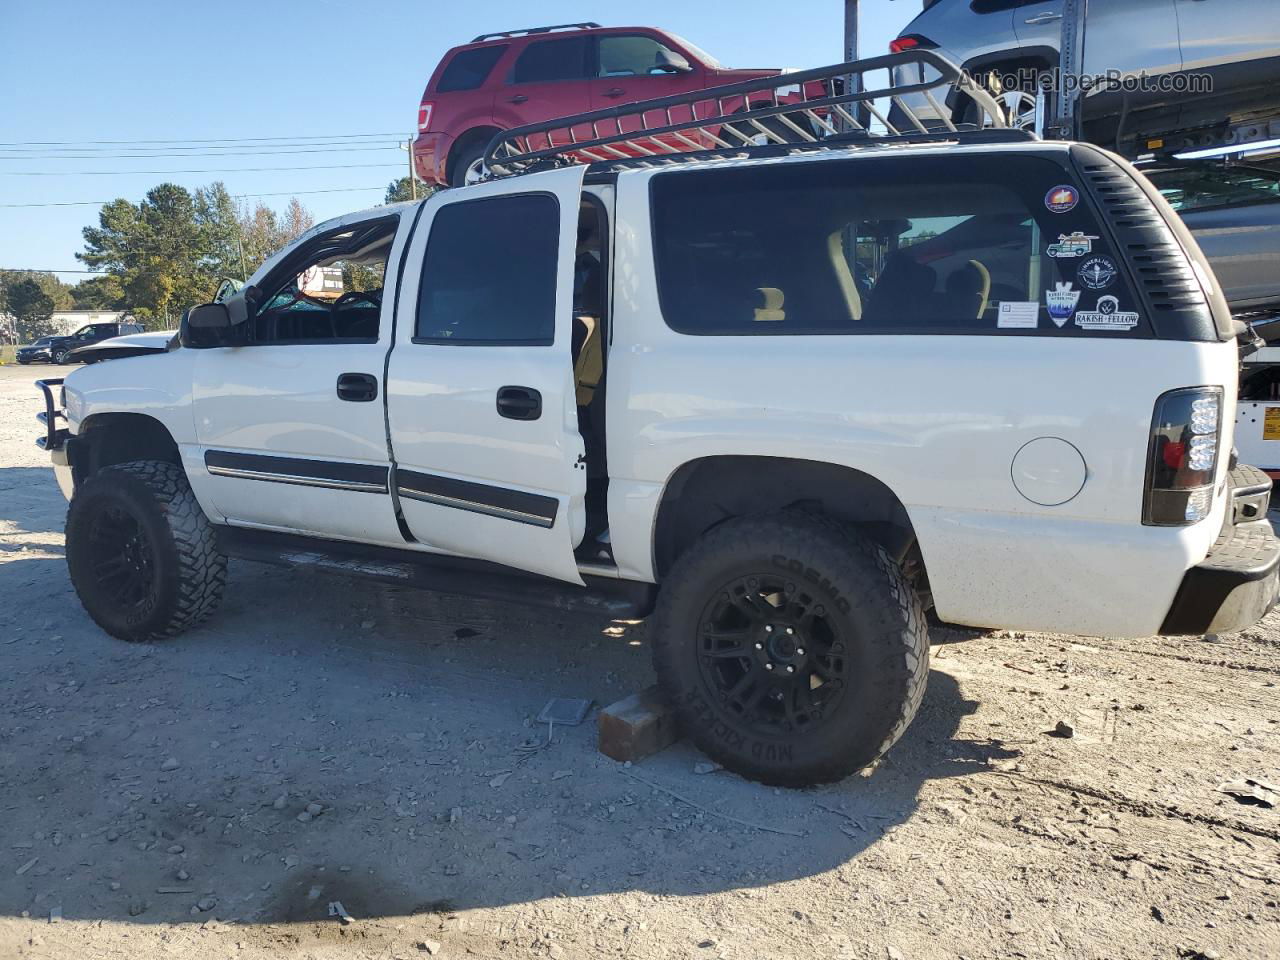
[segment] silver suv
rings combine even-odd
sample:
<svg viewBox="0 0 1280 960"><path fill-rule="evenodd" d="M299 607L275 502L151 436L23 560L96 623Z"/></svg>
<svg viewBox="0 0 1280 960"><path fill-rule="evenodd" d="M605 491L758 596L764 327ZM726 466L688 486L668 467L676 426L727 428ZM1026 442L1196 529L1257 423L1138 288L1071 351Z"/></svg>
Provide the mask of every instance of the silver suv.
<svg viewBox="0 0 1280 960"><path fill-rule="evenodd" d="M1136 136L1151 136L1280 112L1280 4L1272 0L1101 0L1088 6L1082 73L1088 76L1147 77L1146 89L1119 90L1101 84L1088 93L1084 102L1086 139L1105 144ZM1014 77L1017 82L1005 92L1007 108L1021 126L1031 123L1036 78L1058 67L1063 0L924 0L924 9L891 44L892 51L917 48L934 50L979 77ZM945 100L955 120L970 120L971 100L953 88ZM1193 93L1186 89L1189 74L1208 74L1213 92ZM939 118L924 97L909 102L923 121ZM895 85L919 81L921 66L911 65L895 76Z"/></svg>

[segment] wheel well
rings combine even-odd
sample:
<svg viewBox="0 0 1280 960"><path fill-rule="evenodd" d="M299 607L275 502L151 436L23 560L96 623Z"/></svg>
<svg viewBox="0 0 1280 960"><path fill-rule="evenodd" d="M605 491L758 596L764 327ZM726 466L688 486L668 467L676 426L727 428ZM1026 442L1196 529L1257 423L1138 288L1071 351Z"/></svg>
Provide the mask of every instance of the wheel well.
<svg viewBox="0 0 1280 960"><path fill-rule="evenodd" d="M969 61L964 67L964 71L982 84L988 75L995 73L1016 75L1021 70L1043 71L1052 69L1056 62L1056 52L1048 49L1031 53L1023 52L1021 55L1005 59L1004 53ZM961 120L972 99L957 88L953 90L952 109L953 122Z"/></svg>
<svg viewBox="0 0 1280 960"><path fill-rule="evenodd" d="M168 462L181 466L181 458L176 444L166 427L155 418L142 414L114 413L94 415L85 420L76 439L72 464L76 482L80 482L105 467L120 463L141 460L156 460Z"/></svg>
<svg viewBox="0 0 1280 960"><path fill-rule="evenodd" d="M457 160L464 150L474 146L477 141L486 143L501 130L496 127L475 127L458 136L451 149L446 165L446 177L451 183L454 173Z"/></svg>
<svg viewBox="0 0 1280 960"><path fill-rule="evenodd" d="M710 529L733 517L773 513L790 508L817 510L858 526L862 532L882 545L908 572L914 565L923 568L914 531L904 505L886 485L870 475L848 467L824 462L753 456L719 456L690 461L679 468L666 485L655 525L654 556L656 571L660 580L686 548Z"/></svg>

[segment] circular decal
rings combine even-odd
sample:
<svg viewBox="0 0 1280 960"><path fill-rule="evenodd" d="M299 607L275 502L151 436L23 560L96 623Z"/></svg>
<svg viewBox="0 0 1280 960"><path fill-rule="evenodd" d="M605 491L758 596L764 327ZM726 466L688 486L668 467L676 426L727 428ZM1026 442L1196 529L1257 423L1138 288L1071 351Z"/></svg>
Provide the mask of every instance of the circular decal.
<svg viewBox="0 0 1280 960"><path fill-rule="evenodd" d="M1111 286L1118 274L1118 268L1113 260L1105 256L1094 256L1085 260L1081 265L1078 271L1078 278L1083 285L1092 290L1101 290Z"/></svg>
<svg viewBox="0 0 1280 960"><path fill-rule="evenodd" d="M1079 197L1077 190L1069 185L1058 185L1048 191L1045 197L1045 207L1052 212L1059 214L1066 213L1074 209L1078 203Z"/></svg>

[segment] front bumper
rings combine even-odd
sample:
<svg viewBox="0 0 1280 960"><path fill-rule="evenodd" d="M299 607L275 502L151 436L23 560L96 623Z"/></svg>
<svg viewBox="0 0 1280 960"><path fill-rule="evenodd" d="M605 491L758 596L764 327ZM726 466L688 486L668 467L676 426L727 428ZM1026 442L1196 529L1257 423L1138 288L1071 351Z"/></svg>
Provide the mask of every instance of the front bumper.
<svg viewBox="0 0 1280 960"><path fill-rule="evenodd" d="M1161 635L1199 635L1231 632L1252 626L1275 606L1280 592L1280 543L1267 517L1271 487L1271 478L1255 467L1237 466L1230 474L1231 502L1223 530L1204 561L1187 572L1160 631Z"/></svg>
<svg viewBox="0 0 1280 960"><path fill-rule="evenodd" d="M48 361L50 357L49 351L44 349L38 350L18 350L16 353L16 358L19 363L28 363L42 361Z"/></svg>

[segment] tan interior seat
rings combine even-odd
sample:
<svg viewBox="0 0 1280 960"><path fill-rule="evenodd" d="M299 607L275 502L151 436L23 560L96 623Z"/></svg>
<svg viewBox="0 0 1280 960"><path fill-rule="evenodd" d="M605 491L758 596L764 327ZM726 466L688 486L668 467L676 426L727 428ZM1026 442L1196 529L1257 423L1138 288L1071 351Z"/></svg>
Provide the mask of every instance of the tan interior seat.
<svg viewBox="0 0 1280 960"><path fill-rule="evenodd" d="M843 231L836 231L828 236L828 251L830 260L849 313L850 320L857 321L862 320L862 301L854 278L845 255L843 237Z"/></svg>
<svg viewBox="0 0 1280 960"><path fill-rule="evenodd" d="M574 319L585 327L585 336L574 365L576 399L578 406L586 406L590 404L603 373L603 347L600 335L600 323L598 318L581 314Z"/></svg>

